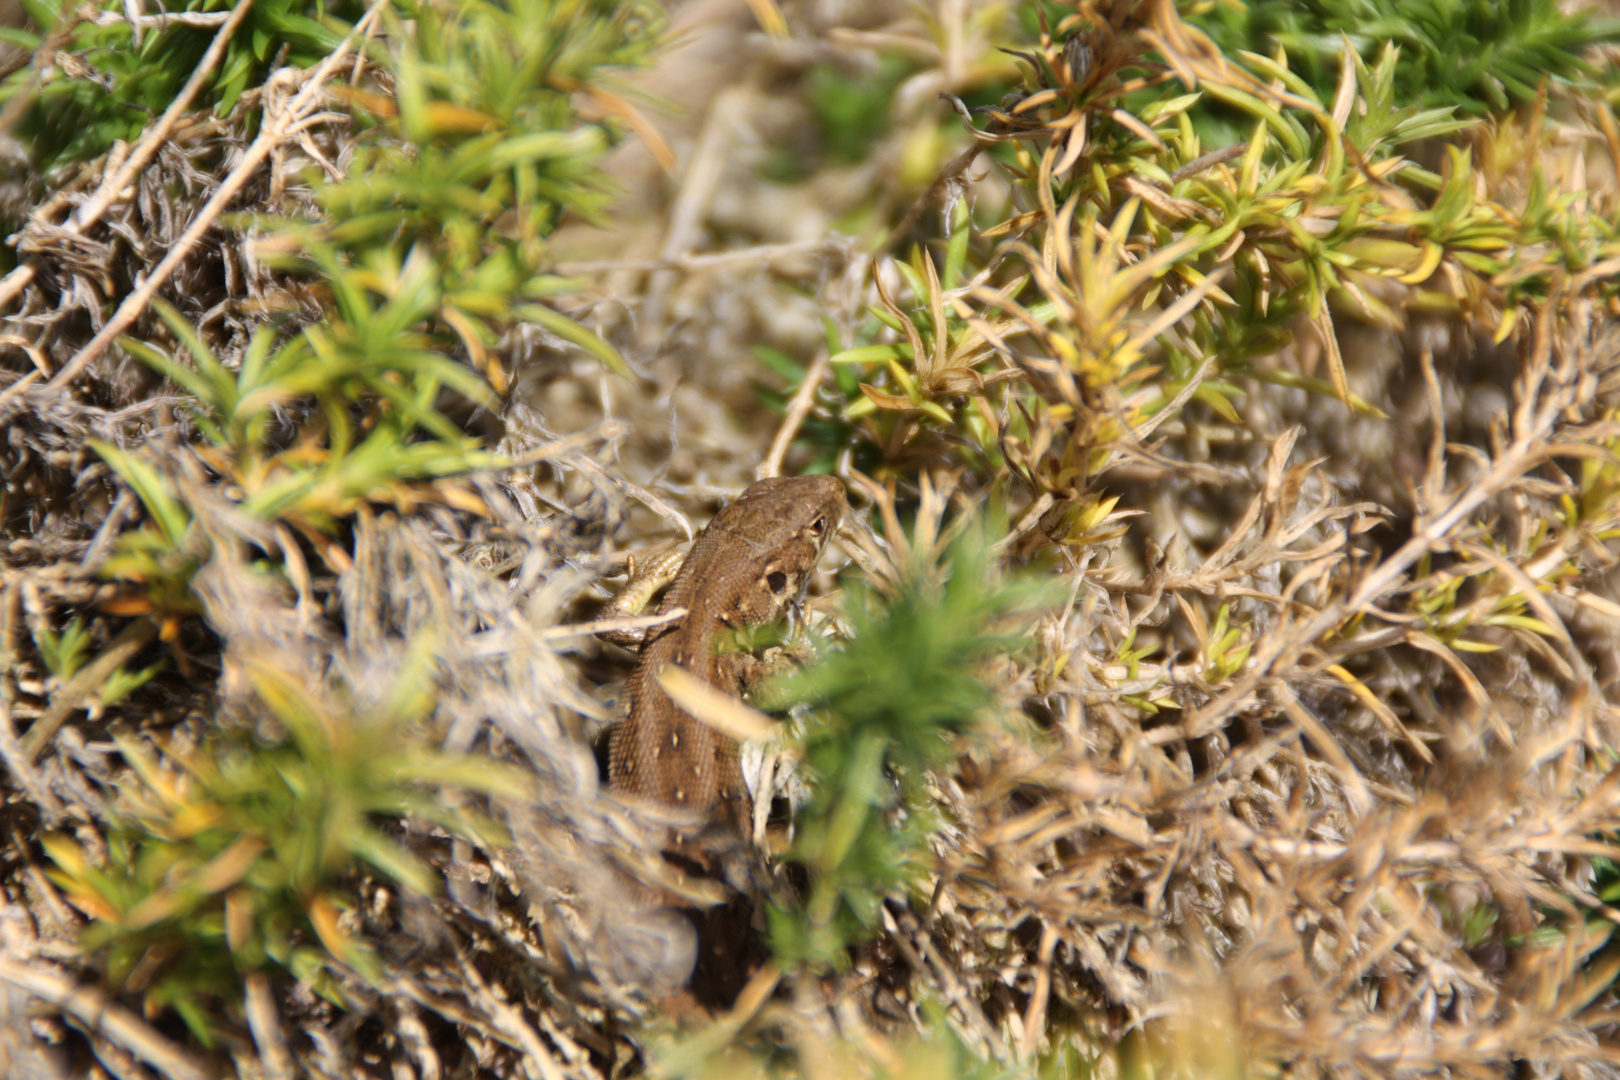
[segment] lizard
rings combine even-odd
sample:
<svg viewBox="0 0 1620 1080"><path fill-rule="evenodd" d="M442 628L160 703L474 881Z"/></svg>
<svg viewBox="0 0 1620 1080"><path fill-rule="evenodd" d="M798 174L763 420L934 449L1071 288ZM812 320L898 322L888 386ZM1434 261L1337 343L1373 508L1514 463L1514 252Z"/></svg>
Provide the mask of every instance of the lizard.
<svg viewBox="0 0 1620 1080"><path fill-rule="evenodd" d="M686 609L684 617L646 632L638 664L627 681L621 720L610 734L608 783L620 794L696 810L719 811L747 831L748 800L734 740L699 721L677 706L656 680L659 669L671 663L725 693L739 698L758 673L759 662L731 640L735 635L780 621L801 598L822 552L849 509L841 483L830 476L772 477L753 484L709 521L676 571L673 559L661 558L626 586L627 606L647 599L662 579L674 575L655 613Z"/></svg>

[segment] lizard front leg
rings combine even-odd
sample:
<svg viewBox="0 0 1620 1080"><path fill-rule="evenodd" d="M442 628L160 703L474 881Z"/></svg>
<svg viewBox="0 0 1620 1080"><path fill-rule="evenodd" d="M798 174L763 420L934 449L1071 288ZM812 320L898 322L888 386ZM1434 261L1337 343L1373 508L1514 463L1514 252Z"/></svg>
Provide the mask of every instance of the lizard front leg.
<svg viewBox="0 0 1620 1080"><path fill-rule="evenodd" d="M679 549L669 549L638 560L632 555L627 560L628 580L620 592L606 603L599 614L599 619L606 620L642 615L654 596L677 577L687 555ZM600 631L597 637L638 653L645 644L651 628L641 628Z"/></svg>

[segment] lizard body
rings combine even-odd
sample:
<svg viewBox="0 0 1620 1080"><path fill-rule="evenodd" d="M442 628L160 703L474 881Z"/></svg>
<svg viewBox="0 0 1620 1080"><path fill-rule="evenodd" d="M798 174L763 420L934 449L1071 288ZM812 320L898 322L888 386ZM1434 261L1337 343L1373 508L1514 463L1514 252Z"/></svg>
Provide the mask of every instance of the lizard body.
<svg viewBox="0 0 1620 1080"><path fill-rule="evenodd" d="M826 544L849 509L840 482L827 476L769 478L756 483L718 514L698 536L656 610L660 613L686 607L688 613L675 623L655 628L646 636L639 663L626 684L623 718L610 735L609 776L611 787L620 793L693 809L727 808L739 823L747 821L747 797L734 740L693 718L674 703L655 678L662 665L674 664L727 694L740 698L758 661L734 645L735 634L778 622L800 598Z"/></svg>

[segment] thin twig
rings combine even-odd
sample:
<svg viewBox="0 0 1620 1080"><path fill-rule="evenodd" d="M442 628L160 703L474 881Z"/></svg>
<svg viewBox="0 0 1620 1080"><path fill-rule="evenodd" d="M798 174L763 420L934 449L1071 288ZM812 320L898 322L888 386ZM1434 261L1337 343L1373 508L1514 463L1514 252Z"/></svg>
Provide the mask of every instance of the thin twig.
<svg viewBox="0 0 1620 1080"><path fill-rule="evenodd" d="M20 591L14 582L0 589L0 757L4 758L15 782L36 804L48 823L58 821L63 813L63 807L33 766L31 758L25 755L16 733L11 710L12 700L10 677L16 659L13 639L17 624Z"/></svg>
<svg viewBox="0 0 1620 1080"><path fill-rule="evenodd" d="M1245 140L1205 154L1184 165L1171 174L1172 185L1189 178L1217 165L1241 156L1247 152L1248 145Z"/></svg>
<svg viewBox="0 0 1620 1080"><path fill-rule="evenodd" d="M280 115L269 121L239 162L139 289L131 293L103 327L46 386L59 393L131 325L229 204L249 181L257 169L295 126L302 123L332 71L343 61L355 36L376 17L388 0L376 0L360 23L305 81L303 87Z"/></svg>
<svg viewBox="0 0 1620 1080"><path fill-rule="evenodd" d="M108 208L145 168L168 140L178 121L207 82L223 57L228 42L252 7L253 0L240 0L229 13L192 75L178 95L119 168L106 178L91 198L79 207L61 228L68 233L78 235L97 222ZM0 308L29 284L37 272L37 264L29 259L0 280Z"/></svg>
<svg viewBox="0 0 1620 1080"><path fill-rule="evenodd" d="M542 641L558 640L572 637L594 635L609 631L645 629L673 622L685 616L688 610L682 606L660 614L609 619L551 627L534 633L535 640Z"/></svg>
<svg viewBox="0 0 1620 1080"><path fill-rule="evenodd" d="M984 145L976 143L951 162L923 195L915 199L900 222L889 232L873 254L878 255L888 251L908 234L922 214L946 196L952 184L961 182L960 178L972 166L984 149Z"/></svg>
<svg viewBox="0 0 1620 1080"><path fill-rule="evenodd" d="M157 627L150 619L142 618L130 624L107 647L102 653L76 673L52 698L48 711L30 727L22 741L23 755L28 762L34 761L45 748L61 726L91 695L102 687L115 670L131 659L157 636Z"/></svg>
<svg viewBox="0 0 1620 1080"><path fill-rule="evenodd" d="M81 233L95 223L156 156L194 100L206 84L221 61L231 38L253 6L253 0L243 0L232 8L195 70L177 96L118 169L106 178L94 194L73 213L65 227L72 233Z"/></svg>
<svg viewBox="0 0 1620 1080"><path fill-rule="evenodd" d="M468 992L467 999L481 1007L491 1026L513 1041L521 1050L525 1070L533 1080L563 1080L559 1064L518 1009L498 999L489 989L470 961L458 949L456 955Z"/></svg>
<svg viewBox="0 0 1620 1080"><path fill-rule="evenodd" d="M779 474L786 453L804 420L814 406L814 395L830 369L830 355L824 352L813 362L788 405L784 418L765 459L757 470L756 479L765 479Z"/></svg>
<svg viewBox="0 0 1620 1080"><path fill-rule="evenodd" d="M687 272L746 263L769 263L785 257L807 254L839 254L846 249L847 239L835 234L810 240L764 245L658 259L619 259L557 263L554 269L557 274L566 276L585 275L627 270L646 271L670 270Z"/></svg>
<svg viewBox="0 0 1620 1080"><path fill-rule="evenodd" d="M140 15L133 18L121 13L104 11L98 13L89 21L99 26L127 24L149 27L165 28L171 25L205 29L219 26L226 22L232 13L224 12L186 12L162 13L155 15ZM239 7L249 6L245 3Z"/></svg>
<svg viewBox="0 0 1620 1080"><path fill-rule="evenodd" d="M582 470L591 472L619 488L627 494L681 529L689 541L695 537L695 532L686 516L674 507L646 489L611 472L590 458L574 455L568 459L567 463Z"/></svg>
<svg viewBox="0 0 1620 1080"><path fill-rule="evenodd" d="M671 208L669 224L660 254L661 260L672 261L686 256L697 243L721 178L735 131L734 115L746 111L752 102L752 93L748 88L734 86L723 91L713 100L687 166L680 190ZM675 281L675 271L659 271L650 279L643 307L643 329L646 334L661 334L667 297Z"/></svg>
<svg viewBox="0 0 1620 1080"><path fill-rule="evenodd" d="M93 574L100 566L117 537L125 519L134 508L137 499L131 488L121 488L115 501L79 561L79 570L87 576Z"/></svg>
<svg viewBox="0 0 1620 1080"><path fill-rule="evenodd" d="M1446 508L1422 523L1402 546L1367 573L1348 600L1330 604L1302 624L1272 636L1277 645L1255 655L1239 680L1186 719L1180 729L1186 737L1198 737L1215 729L1255 692L1257 686L1276 668L1285 668L1342 620L1365 609L1396 586L1404 574L1426 554L1435 550L1458 525L1542 460L1546 437L1561 413L1572 403L1568 391L1550 393L1538 406L1537 398L1550 365L1552 348L1548 324L1555 320L1561 297L1555 295L1546 302L1538 318L1539 339L1519 388L1520 399L1514 417L1513 440L1491 464L1487 473L1456 494Z"/></svg>
<svg viewBox="0 0 1620 1080"><path fill-rule="evenodd" d="M37 369L29 372L10 386L0 393L0 406L3 406L14 397L19 395L40 378L40 373Z"/></svg>
<svg viewBox="0 0 1620 1080"><path fill-rule="evenodd" d="M1058 936L1056 928L1050 919L1043 919L1042 931L1037 953L1037 968L1035 982L1028 1005L1023 1017L1023 1038L1020 1049L1020 1056L1026 1059L1031 1058L1045 1030L1047 1006L1050 994L1052 959Z"/></svg>
<svg viewBox="0 0 1620 1080"><path fill-rule="evenodd" d="M270 1080L291 1080L296 1074L273 997L269 980L262 972L253 972L246 976L244 1009L263 1066Z"/></svg>
<svg viewBox="0 0 1620 1080"><path fill-rule="evenodd" d="M99 989L77 985L55 971L41 966L25 966L0 957L0 979L27 992L72 1015L111 1041L135 1054L172 1080L212 1080L212 1074L192 1059L178 1046L152 1028L134 1014L114 1003Z"/></svg>

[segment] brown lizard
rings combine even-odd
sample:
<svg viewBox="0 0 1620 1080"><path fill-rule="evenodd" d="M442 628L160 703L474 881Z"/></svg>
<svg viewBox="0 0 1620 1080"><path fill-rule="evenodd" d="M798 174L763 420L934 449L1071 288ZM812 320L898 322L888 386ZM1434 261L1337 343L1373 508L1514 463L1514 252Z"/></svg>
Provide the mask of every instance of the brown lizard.
<svg viewBox="0 0 1620 1080"><path fill-rule="evenodd" d="M740 697L757 673L758 660L735 644L734 635L780 621L801 597L825 546L849 510L841 483L830 476L775 477L757 482L716 515L696 539L657 608L658 614L685 607L685 617L647 632L639 663L626 684L623 718L610 735L609 780L615 792L704 811L720 806L726 817L745 827L750 812L735 740L698 721L677 706L657 681L657 672L671 663L729 695ZM653 588L635 581L625 591L643 601Z"/></svg>

